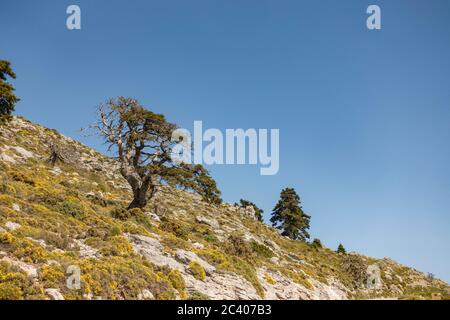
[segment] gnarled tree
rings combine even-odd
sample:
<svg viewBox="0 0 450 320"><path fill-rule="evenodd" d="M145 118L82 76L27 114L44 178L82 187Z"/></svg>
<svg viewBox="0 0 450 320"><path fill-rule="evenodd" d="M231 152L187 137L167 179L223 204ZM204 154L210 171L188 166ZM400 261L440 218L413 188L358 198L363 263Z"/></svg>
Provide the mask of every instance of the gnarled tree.
<svg viewBox="0 0 450 320"><path fill-rule="evenodd" d="M142 107L136 99L120 97L116 99L111 99L98 107L98 121L93 127L105 140L109 147L117 149L120 171L131 187L133 194L133 199L128 208L144 208L148 200L154 196L159 187L166 184L176 187L181 187L195 191L202 195L205 200L215 203L220 203L220 193L215 182L210 176L206 169L199 165L194 165L173 161L171 157L173 147L180 141L172 141L172 134L177 127L173 124L168 122L163 115L154 113Z"/></svg>

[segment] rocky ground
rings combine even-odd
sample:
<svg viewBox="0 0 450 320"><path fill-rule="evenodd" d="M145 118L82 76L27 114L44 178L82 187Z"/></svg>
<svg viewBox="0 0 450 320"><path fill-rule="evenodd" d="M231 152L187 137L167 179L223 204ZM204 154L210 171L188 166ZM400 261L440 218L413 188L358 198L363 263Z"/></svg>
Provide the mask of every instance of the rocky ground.
<svg viewBox="0 0 450 320"><path fill-rule="evenodd" d="M230 204L215 206L205 203L196 194L164 187L158 192L155 200L144 210L127 211L122 209L130 200L130 189L118 172L116 161L56 132L17 118L0 130L0 299L387 299L450 299L450 289L446 283L388 259L376 259L356 254L338 254L327 248L290 240L279 235L276 230L256 220L252 208L240 208ZM367 269L379 270L379 278L367 289ZM48 160L56 145L64 160L51 165Z"/></svg>

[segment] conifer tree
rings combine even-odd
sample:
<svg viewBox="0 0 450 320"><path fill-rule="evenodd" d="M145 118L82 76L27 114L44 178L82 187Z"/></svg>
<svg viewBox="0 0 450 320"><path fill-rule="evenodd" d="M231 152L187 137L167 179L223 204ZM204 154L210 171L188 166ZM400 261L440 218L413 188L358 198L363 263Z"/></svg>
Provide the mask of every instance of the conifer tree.
<svg viewBox="0 0 450 320"><path fill-rule="evenodd" d="M340 243L338 247L336 252L339 253L346 254L346 251L343 245Z"/></svg>
<svg viewBox="0 0 450 320"><path fill-rule="evenodd" d="M287 236L293 240L299 239L304 241L310 238L308 231L310 224L310 216L304 213L301 206L300 198L293 188L286 188L281 191L280 199L273 210L271 220L273 226L282 231L282 235Z"/></svg>
<svg viewBox="0 0 450 320"><path fill-rule="evenodd" d="M16 76L11 67L9 61L4 60L0 60L0 118L9 117L14 110L15 105L20 99L14 95L15 88L11 84L6 81L8 76L9 77L15 80Z"/></svg>

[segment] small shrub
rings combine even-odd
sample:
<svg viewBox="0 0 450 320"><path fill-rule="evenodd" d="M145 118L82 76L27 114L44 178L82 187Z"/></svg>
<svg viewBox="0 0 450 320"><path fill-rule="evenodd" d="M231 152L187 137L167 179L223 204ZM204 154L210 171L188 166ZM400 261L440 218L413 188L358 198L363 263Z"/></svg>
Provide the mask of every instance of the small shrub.
<svg viewBox="0 0 450 320"><path fill-rule="evenodd" d="M121 228L117 226L112 226L110 230L110 234L108 235L113 236L118 236L122 234L122 232Z"/></svg>
<svg viewBox="0 0 450 320"><path fill-rule="evenodd" d="M40 281L47 287L58 287L63 283L65 279L65 275L61 267L59 267L52 265L45 265L47 266L43 266L40 272Z"/></svg>
<svg viewBox="0 0 450 320"><path fill-rule="evenodd" d="M9 282L5 282L7 283L0 283L0 300L19 300L23 298L23 293L21 288L13 283Z"/></svg>
<svg viewBox="0 0 450 320"><path fill-rule="evenodd" d="M131 213L125 207L117 206L119 207L115 207L110 213L113 218L124 221L129 220L131 217Z"/></svg>
<svg viewBox="0 0 450 320"><path fill-rule="evenodd" d="M201 293L197 291L195 291L191 293L188 299L189 300L210 300L209 296L208 296L205 294Z"/></svg>
<svg viewBox="0 0 450 320"><path fill-rule="evenodd" d="M270 275L266 273L264 276L265 279L269 284L274 285L276 284L276 282Z"/></svg>
<svg viewBox="0 0 450 320"><path fill-rule="evenodd" d="M189 270L194 277L199 280L204 281L206 277L206 273L204 269L199 263L195 261L191 261L191 262L188 267L189 269Z"/></svg>
<svg viewBox="0 0 450 320"><path fill-rule="evenodd" d="M270 258L274 256L275 255L273 251L269 248L268 247L253 240L250 244L251 246L252 251L258 255L259 256L265 258Z"/></svg>
<svg viewBox="0 0 450 320"><path fill-rule="evenodd" d="M8 232L0 232L0 244L11 244L13 240L13 239L12 235Z"/></svg>
<svg viewBox="0 0 450 320"><path fill-rule="evenodd" d="M25 174L17 171L11 171L10 174L11 178L15 181L21 182L32 186L35 186L35 181L31 178Z"/></svg>
<svg viewBox="0 0 450 320"><path fill-rule="evenodd" d="M224 246L224 251L228 254L234 255L248 260L252 258L253 256L253 251L249 244L240 237L235 235L231 235L228 239Z"/></svg>
<svg viewBox="0 0 450 320"><path fill-rule="evenodd" d="M16 191L14 187L7 183L0 183L0 193L14 195L16 194Z"/></svg>
<svg viewBox="0 0 450 320"><path fill-rule="evenodd" d="M316 249L321 249L323 247L321 242L320 239L315 238L311 244L312 247Z"/></svg>
<svg viewBox="0 0 450 320"><path fill-rule="evenodd" d="M163 218L160 224L159 228L164 231L172 233L176 236L183 239L187 239L190 232L191 231L188 225L175 221L169 220L165 218Z"/></svg>
<svg viewBox="0 0 450 320"><path fill-rule="evenodd" d="M85 213L85 211L82 205L78 202L76 202L72 200L66 200L57 205L57 208L56 206L57 211L63 214L71 216L77 219L80 219L84 217Z"/></svg>
<svg viewBox="0 0 450 320"><path fill-rule="evenodd" d="M97 244L97 247L100 247L100 253L106 256L114 256L127 257L133 254L133 248L129 241L123 236L115 236L109 238L105 241L101 242L101 244Z"/></svg>
<svg viewBox="0 0 450 320"><path fill-rule="evenodd" d="M178 270L171 270L168 275L168 278L173 287L181 294L185 289L185 283L183 278L181 274Z"/></svg>

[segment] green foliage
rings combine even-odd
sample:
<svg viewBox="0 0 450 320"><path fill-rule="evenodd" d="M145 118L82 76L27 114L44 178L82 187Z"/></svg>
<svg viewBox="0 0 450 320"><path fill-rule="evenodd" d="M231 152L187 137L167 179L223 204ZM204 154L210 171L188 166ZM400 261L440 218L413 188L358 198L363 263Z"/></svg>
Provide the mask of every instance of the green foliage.
<svg viewBox="0 0 450 320"><path fill-rule="evenodd" d="M342 244L340 243L336 251L338 253L342 254L346 254L346 250Z"/></svg>
<svg viewBox="0 0 450 320"><path fill-rule="evenodd" d="M297 239L304 240L309 239L310 236L308 232L311 217L304 213L300 204L300 199L294 188L287 188L282 190L279 200L272 213L271 221L273 226L281 230L283 235L295 240Z"/></svg>
<svg viewBox="0 0 450 320"><path fill-rule="evenodd" d="M189 234L191 230L189 226L188 225L178 221L170 220L166 218L162 217L160 225L159 228L164 231L169 232L182 239L187 239Z"/></svg>
<svg viewBox="0 0 450 320"><path fill-rule="evenodd" d="M26 174L22 172L15 171L11 171L10 174L11 178L15 181L21 182L32 186L36 186L34 185L36 184L34 180Z"/></svg>
<svg viewBox="0 0 450 320"><path fill-rule="evenodd" d="M23 297L23 293L20 287L16 285L13 283L7 282L9 283L0 283L0 300L21 300Z"/></svg>
<svg viewBox="0 0 450 320"><path fill-rule="evenodd" d="M254 208L256 219L257 217L258 221L263 222L263 212L265 212L254 204L254 203L244 199L240 199L240 203L238 205L237 203L234 205L237 205L241 207L242 208L246 208L250 206L251 206Z"/></svg>
<svg viewBox="0 0 450 320"><path fill-rule="evenodd" d="M169 272L168 276L167 276L171 284L175 289L179 291L179 293L183 293L185 289L185 283L183 277L180 272L180 271L174 269Z"/></svg>
<svg viewBox="0 0 450 320"><path fill-rule="evenodd" d="M313 248L317 249L321 249L323 246L320 239L315 238L312 242L311 245Z"/></svg>
<svg viewBox="0 0 450 320"><path fill-rule="evenodd" d="M63 214L71 216L77 219L79 219L83 218L85 214L85 210L83 206L78 202L73 200L66 200L57 205L57 211Z"/></svg>
<svg viewBox="0 0 450 320"><path fill-rule="evenodd" d="M235 235L230 235L226 242L225 243L223 248L225 253L243 258L249 260L253 257L253 251L249 244L240 237Z"/></svg>
<svg viewBox="0 0 450 320"><path fill-rule="evenodd" d="M192 275L197 279L202 281L205 280L206 276L206 273L204 269L199 263L195 261L191 261L191 262L188 267L189 270Z"/></svg>
<svg viewBox="0 0 450 320"><path fill-rule="evenodd" d="M267 259L272 257L275 255L273 251L265 245L259 243L255 241L251 241L250 246L251 244L252 251L258 256L263 258L267 258Z"/></svg>
<svg viewBox="0 0 450 320"><path fill-rule="evenodd" d="M189 300L210 300L209 296L208 296L205 294L201 293L197 291L195 291L191 293L188 299Z"/></svg>
<svg viewBox="0 0 450 320"><path fill-rule="evenodd" d="M209 172L201 165L195 165L192 170L193 170L193 184L192 189L202 196L203 200L211 204L218 205L222 203L221 192L218 188L215 180L211 176Z"/></svg>
<svg viewBox="0 0 450 320"><path fill-rule="evenodd" d="M9 117L14 110L15 105L20 99L14 94L15 88L11 84L6 81L8 76L9 77L15 80L16 76L13 70L12 70L10 62L5 60L0 60L0 122L2 122Z"/></svg>

